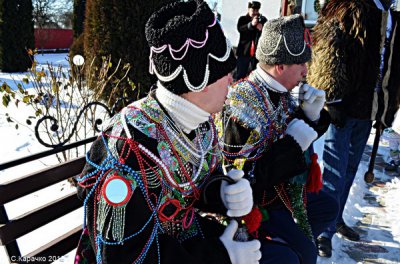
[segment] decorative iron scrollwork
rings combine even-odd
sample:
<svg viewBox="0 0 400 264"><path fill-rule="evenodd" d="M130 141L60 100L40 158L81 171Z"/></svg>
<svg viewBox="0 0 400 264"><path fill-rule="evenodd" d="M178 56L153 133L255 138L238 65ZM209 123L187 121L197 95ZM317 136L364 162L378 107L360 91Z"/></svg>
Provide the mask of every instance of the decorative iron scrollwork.
<svg viewBox="0 0 400 264"><path fill-rule="evenodd" d="M64 135L62 141L57 143L47 143L41 138L39 128L42 124L45 125L45 122L50 122L51 124L49 128L51 130L45 133L53 132L58 133L59 129L59 120L52 116L47 115L39 119L35 126L35 135L38 140L40 144L50 148L55 148L60 147L69 142L78 129L78 125L82 117L87 110L93 106L99 106L104 108L109 117L112 117L114 113L104 104L99 102L90 102L81 109L75 121L72 129L66 137ZM96 132L100 132L101 130L99 126L103 124L103 120L100 118L96 118L93 123L93 128ZM67 131L68 128L62 128L63 131ZM86 122L86 120L83 121Z"/></svg>

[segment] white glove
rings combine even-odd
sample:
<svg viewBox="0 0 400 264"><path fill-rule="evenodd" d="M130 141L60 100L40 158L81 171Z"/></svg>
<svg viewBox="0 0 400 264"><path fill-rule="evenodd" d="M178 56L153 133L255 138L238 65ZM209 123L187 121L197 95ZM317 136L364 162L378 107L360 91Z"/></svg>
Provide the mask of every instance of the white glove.
<svg viewBox="0 0 400 264"><path fill-rule="evenodd" d="M286 134L291 135L300 146L303 152L304 151L305 151L317 137L318 135L316 131L302 120L300 120L296 118L294 118L288 125L287 129L286 130Z"/></svg>
<svg viewBox="0 0 400 264"><path fill-rule="evenodd" d="M321 90L319 90L307 84L304 84L300 87L299 92L299 99L302 100L301 107L303 110L305 114L311 121L315 121L319 119L320 115L320 113L325 103L325 91Z"/></svg>
<svg viewBox="0 0 400 264"><path fill-rule="evenodd" d="M237 182L233 184L229 184L225 181L222 181L220 192L221 198L224 204L227 209L227 215L231 217L238 217L243 216L249 213L252 209L253 205L253 201L252 190L250 184L248 180L242 178L244 175L244 171L240 170L233 169L228 172L227 176L231 178Z"/></svg>
<svg viewBox="0 0 400 264"><path fill-rule="evenodd" d="M220 238L219 238L222 242L227 250L232 264L257 264L261 258L261 250L260 252L261 243L257 240L248 241L244 242L234 241L233 238L238 228L238 224L235 220L231 220L229 224Z"/></svg>

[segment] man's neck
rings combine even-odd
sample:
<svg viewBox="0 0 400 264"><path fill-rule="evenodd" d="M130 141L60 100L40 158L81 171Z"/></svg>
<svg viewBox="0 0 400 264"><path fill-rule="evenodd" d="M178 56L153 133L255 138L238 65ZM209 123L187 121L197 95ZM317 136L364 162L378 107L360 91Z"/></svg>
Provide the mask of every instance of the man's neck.
<svg viewBox="0 0 400 264"><path fill-rule="evenodd" d="M263 80L268 86L270 89L276 92L282 93L284 92L288 92L288 89L282 85L276 75L273 67L270 67L264 64L258 63L256 71L257 73Z"/></svg>
<svg viewBox="0 0 400 264"><path fill-rule="evenodd" d="M158 82L157 85L156 96L158 100L161 104L167 111L174 121L182 128L185 133L189 133L196 128L202 123L209 119L210 114L194 104L180 96L176 95L169 91Z"/></svg>

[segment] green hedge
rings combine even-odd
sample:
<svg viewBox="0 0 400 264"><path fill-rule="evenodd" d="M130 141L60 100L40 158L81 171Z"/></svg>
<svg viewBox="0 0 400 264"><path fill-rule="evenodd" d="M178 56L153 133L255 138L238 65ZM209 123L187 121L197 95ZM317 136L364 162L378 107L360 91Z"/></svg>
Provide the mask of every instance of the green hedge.
<svg viewBox="0 0 400 264"><path fill-rule="evenodd" d="M138 88L134 90L130 89L128 82L124 84L126 89L121 89L121 93L116 96L141 97L147 93L150 87L155 81L154 77L149 74L148 70L149 66L148 62L149 50L145 37L145 24L152 13L166 3L173 1L171 0L157 0L135 1L129 0L121 1L99 0L88 0L86 3L86 15L84 25L84 51L86 59L90 61L96 57L95 65L99 65L103 56L111 55L113 65L117 63L119 59L122 59L122 63L129 63L132 67L128 77ZM103 97L107 99L113 85L106 88Z"/></svg>
<svg viewBox="0 0 400 264"><path fill-rule="evenodd" d="M0 0L0 69L4 72L23 72L32 66L32 59L28 54L28 49L34 49L34 27L32 11L33 11L32 0Z"/></svg>

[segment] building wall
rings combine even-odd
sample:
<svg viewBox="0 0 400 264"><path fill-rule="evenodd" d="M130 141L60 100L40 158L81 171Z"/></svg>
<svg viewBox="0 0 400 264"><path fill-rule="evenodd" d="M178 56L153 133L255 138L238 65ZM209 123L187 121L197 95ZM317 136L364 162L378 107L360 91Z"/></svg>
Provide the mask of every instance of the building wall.
<svg viewBox="0 0 400 264"><path fill-rule="evenodd" d="M69 29L35 29L35 47L38 49L68 49L71 45L73 41L73 30Z"/></svg>

